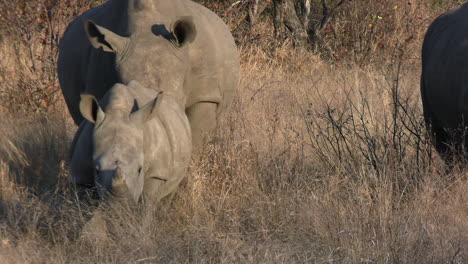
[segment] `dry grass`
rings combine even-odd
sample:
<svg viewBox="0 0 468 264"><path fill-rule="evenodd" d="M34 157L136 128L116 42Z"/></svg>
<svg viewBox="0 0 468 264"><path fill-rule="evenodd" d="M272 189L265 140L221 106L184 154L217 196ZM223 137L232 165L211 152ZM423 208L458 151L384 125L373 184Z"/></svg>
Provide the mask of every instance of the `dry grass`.
<svg viewBox="0 0 468 264"><path fill-rule="evenodd" d="M419 71L418 60L421 37L430 19L460 1L407 1L397 1L399 9L369 2L367 15L354 0L348 10L350 18L381 16L370 31L367 19L357 26L343 16L334 23L336 33L348 31L349 35L328 33L325 37L331 51L349 51L343 60L336 58L329 63L314 54L290 52L289 42L271 42L272 37L264 35L270 25L260 23L247 35L242 51L242 77L235 103L202 159L193 163L187 180L174 197L151 209L131 208L117 204L103 206L89 225L90 214L95 209L75 203L68 185L68 148L75 129L60 96L54 71L57 50L56 43L66 21L96 1L86 0L70 9L70 1L38 1L25 6L18 0L18 12L25 12L20 16L1 10L0 30L9 29L0 49L4 58L1 63L0 148L0 263L468 263L468 179L466 170L461 166L448 173L428 142L423 125L419 94ZM49 17L38 16L47 23L34 21L34 14L47 10L46 4L53 6ZM2 7L16 4L1 0ZM5 15L15 19L6 24ZM359 46L355 39L365 41Z"/></svg>
<svg viewBox="0 0 468 264"><path fill-rule="evenodd" d="M396 108L392 93L395 89L396 72L391 64L386 71L357 68L338 68L326 64L311 55L305 60L278 49L274 63L267 63L269 56L259 49L244 50L242 78L236 102L215 140L208 148L206 157L193 164L188 180L173 199L151 210L114 205L106 207L95 225L81 229L88 219L88 208L79 208L72 202L65 183L67 175L67 149L74 129L66 115L50 114L45 118L17 116L2 121L0 149L1 169L0 173L2 208L0 258L4 263L321 263L464 263L468 260L468 181L464 170L456 170L449 175L443 173L443 167L426 141L418 142L424 135L412 135L411 130L422 132L418 92L418 73L406 72L399 75L398 91L402 109ZM57 191L51 187L44 188L46 182L59 182ZM405 128L406 120L411 120L416 125ZM400 114L394 120L395 110Z"/></svg>

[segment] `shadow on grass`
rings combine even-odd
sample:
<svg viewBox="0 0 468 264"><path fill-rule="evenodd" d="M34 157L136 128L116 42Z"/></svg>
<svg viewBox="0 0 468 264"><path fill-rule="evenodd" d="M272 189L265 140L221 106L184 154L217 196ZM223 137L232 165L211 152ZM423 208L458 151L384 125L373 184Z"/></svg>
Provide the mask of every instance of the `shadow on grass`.
<svg viewBox="0 0 468 264"><path fill-rule="evenodd" d="M58 236L52 233L69 233L72 237L76 235L72 230L79 230L85 221L90 218L91 210L86 205L78 203L74 192L68 183L68 151L72 136L69 125L64 117L57 115L43 116L21 117L1 120L2 126L0 130L0 185L1 189L0 196L0 228L18 231L9 233L19 235L32 232L52 240L54 243Z"/></svg>

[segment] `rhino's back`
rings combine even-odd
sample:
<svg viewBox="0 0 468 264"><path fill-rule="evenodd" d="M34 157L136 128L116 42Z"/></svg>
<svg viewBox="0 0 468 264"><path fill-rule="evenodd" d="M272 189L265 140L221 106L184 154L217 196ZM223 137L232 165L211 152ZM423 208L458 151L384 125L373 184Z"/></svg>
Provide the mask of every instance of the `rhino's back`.
<svg viewBox="0 0 468 264"><path fill-rule="evenodd" d="M70 23L64 33L60 41L58 63L57 71L62 91L70 112L76 124L80 124L83 119L78 110L78 106L80 98L80 94L85 92L93 94L98 98L102 97L107 89L118 80L116 71L113 66L115 54L111 53L103 52L92 47L85 33L83 22L87 20L91 20L112 30L119 33L124 34L126 30L123 25L127 19L125 10L118 11L110 2L106 3L90 10L79 16ZM89 72L103 77L97 81L90 77ZM92 61L95 56L99 56L98 63ZM93 87L104 87L99 91L95 91Z"/></svg>
<svg viewBox="0 0 468 264"><path fill-rule="evenodd" d="M70 63L91 52L92 47L86 35L83 23L88 20L91 20L115 32L122 34L126 31L122 27L122 23L126 21L125 10L118 12L108 1L107 3L89 10L76 18L69 24L60 41L59 50L59 73L60 75L60 70L63 66L70 67L77 64Z"/></svg>
<svg viewBox="0 0 468 264"><path fill-rule="evenodd" d="M456 128L461 124L463 116L468 116L468 110L466 105L468 100L468 4L464 4L462 7L447 13L439 17L432 23L427 32L424 40L422 52L422 69L421 86L422 98L426 121L433 123L444 128Z"/></svg>

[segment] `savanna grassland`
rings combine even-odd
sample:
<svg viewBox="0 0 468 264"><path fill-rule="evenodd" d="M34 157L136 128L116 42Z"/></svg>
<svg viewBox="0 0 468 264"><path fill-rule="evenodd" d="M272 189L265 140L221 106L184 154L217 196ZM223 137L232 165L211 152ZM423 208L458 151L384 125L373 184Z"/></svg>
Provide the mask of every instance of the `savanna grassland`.
<svg viewBox="0 0 468 264"><path fill-rule="evenodd" d="M419 94L420 48L425 29L437 15L457 5L459 1L378 1L354 1L343 7L324 36L322 45L313 50L294 50L290 40L274 37L268 12L252 29L234 29L241 53L241 78L235 101L201 159L193 161L187 179L173 197L148 210L117 204L102 206L99 217L88 223L94 207L76 203L68 181L68 150L76 128L61 97L55 70L58 40L69 20L100 1L82 1L79 5L66 1L0 1L0 52L2 59L0 65L0 263L468 263L468 180L466 168L460 163L451 171L447 170L430 143L424 124ZM225 2L206 4L222 15ZM224 17L232 27L232 16Z"/></svg>

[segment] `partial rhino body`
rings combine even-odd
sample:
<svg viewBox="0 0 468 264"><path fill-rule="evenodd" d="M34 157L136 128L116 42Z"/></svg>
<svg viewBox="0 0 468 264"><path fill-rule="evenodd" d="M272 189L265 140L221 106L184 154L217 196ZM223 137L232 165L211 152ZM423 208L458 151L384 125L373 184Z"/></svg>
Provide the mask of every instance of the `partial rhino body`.
<svg viewBox="0 0 468 264"><path fill-rule="evenodd" d="M111 193L115 198L138 201L142 198L146 201L157 202L162 198L175 191L180 182L186 174L191 158L192 139L190 125L183 107L173 96L144 87L135 81L131 81L128 85L116 84L105 94L99 102L91 95L82 95L79 108L85 119L81 124L75 136L72 146L71 172L72 180L80 189L87 188L96 188L98 195L102 198Z"/></svg>
<svg viewBox="0 0 468 264"><path fill-rule="evenodd" d="M422 51L422 61L421 94L425 121L431 132L435 148L447 162L451 162L457 153L466 152L468 145L468 140L466 130L468 119L468 2L460 7L438 17L430 26L425 36Z"/></svg>
<svg viewBox="0 0 468 264"><path fill-rule="evenodd" d="M80 93L93 94L99 101L115 83L127 83L131 80L138 80L143 86L153 89L159 89L170 95L183 105L191 125L194 149L200 149L204 141L203 137L205 133L210 133L216 128L219 116L231 104L239 76L239 58L238 51L232 36L226 25L217 15L200 5L188 0L110 0L105 3L82 14L69 25L60 43L58 65L58 74L63 94L72 117L78 126L83 119L79 110Z"/></svg>

